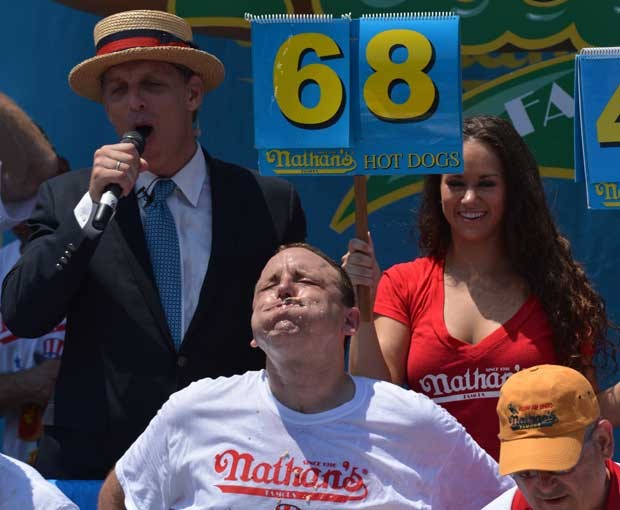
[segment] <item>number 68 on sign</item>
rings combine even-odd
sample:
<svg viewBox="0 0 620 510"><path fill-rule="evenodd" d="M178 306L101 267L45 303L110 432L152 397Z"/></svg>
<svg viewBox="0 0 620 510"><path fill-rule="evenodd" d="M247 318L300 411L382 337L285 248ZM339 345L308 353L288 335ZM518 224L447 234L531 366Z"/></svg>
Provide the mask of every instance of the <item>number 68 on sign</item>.
<svg viewBox="0 0 620 510"><path fill-rule="evenodd" d="M400 15L352 20L346 18L334 20L327 16L273 16L252 18L252 48L253 52L255 144L259 152L259 163L262 173L340 175L345 174L398 175L434 173L456 173L462 171L461 96L458 17L450 15Z"/></svg>

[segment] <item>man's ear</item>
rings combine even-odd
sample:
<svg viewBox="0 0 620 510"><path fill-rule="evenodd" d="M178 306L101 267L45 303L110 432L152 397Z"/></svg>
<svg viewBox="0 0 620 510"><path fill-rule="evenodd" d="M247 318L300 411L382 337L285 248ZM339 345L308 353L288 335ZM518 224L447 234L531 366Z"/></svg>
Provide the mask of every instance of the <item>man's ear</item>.
<svg viewBox="0 0 620 510"><path fill-rule="evenodd" d="M258 345L255 339L252 339L250 343L250 346L253 348L258 348Z"/></svg>
<svg viewBox="0 0 620 510"><path fill-rule="evenodd" d="M355 307L351 307L347 312L345 316L344 327L344 336L351 336L355 335L358 329L360 320L360 313L359 308Z"/></svg>
<svg viewBox="0 0 620 510"><path fill-rule="evenodd" d="M202 103L203 98L204 94L204 85L202 80L199 76L194 75L189 78L187 85L187 92L188 90L187 103L188 109L193 112L199 109Z"/></svg>
<svg viewBox="0 0 620 510"><path fill-rule="evenodd" d="M598 448L600 449L601 453L605 459L612 459L614 452L614 443L613 426L608 420L602 419L599 423L598 428L596 431L593 439Z"/></svg>

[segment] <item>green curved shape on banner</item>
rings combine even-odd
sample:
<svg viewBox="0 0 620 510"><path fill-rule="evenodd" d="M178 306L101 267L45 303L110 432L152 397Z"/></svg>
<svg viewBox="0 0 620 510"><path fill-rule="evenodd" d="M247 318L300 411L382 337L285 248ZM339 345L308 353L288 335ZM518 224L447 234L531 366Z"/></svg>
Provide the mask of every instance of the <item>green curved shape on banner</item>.
<svg viewBox="0 0 620 510"><path fill-rule="evenodd" d="M420 12L453 11L461 17L463 54L480 54L495 50L509 43L521 49L531 50L551 47L569 40L576 49L586 46L606 46L618 44L617 32L620 20L620 2L616 0L597 0L591 3L580 0L505 0L499 1L483 0L314 0L313 5L316 12L334 13L351 12L354 18L366 14L380 14L388 12Z"/></svg>
<svg viewBox="0 0 620 510"><path fill-rule="evenodd" d="M508 119L518 128L536 157L543 177L553 178L572 179L574 174L573 149L573 115L570 108L574 108L573 88L574 72L574 55L566 55L536 64L502 76L470 91L463 96L463 116L482 113L497 115ZM420 192L422 188L422 175L399 177L369 177L367 183L368 209L369 214L387 205ZM353 187L343 198L332 218L329 227L340 234L355 222L355 211ZM523 105L524 116L519 123L506 113L506 105Z"/></svg>
<svg viewBox="0 0 620 510"><path fill-rule="evenodd" d="M568 43L577 49L587 46L615 46L618 42L617 32L620 25L620 0L594 0L590 2L583 0L374 0L263 0L230 0L226 2L206 2L202 0L169 0L168 10L188 19L195 26L250 28L243 18L246 11L256 15L290 13L325 13L337 16L350 12L354 18L365 14L378 15L395 12L424 12L453 11L461 17L462 54L483 54L510 45L522 50L536 50Z"/></svg>
<svg viewBox="0 0 620 510"><path fill-rule="evenodd" d="M562 178L573 178L574 171L573 144L574 78L574 55L569 54L526 67L488 82L464 94L463 99L463 117L483 113L501 116L511 121L520 132L537 159L543 177ZM521 103L529 105L525 109L527 118L531 125L529 130L525 131L506 112L506 105L522 96ZM572 111L564 112L558 107L557 95L562 96L568 104L560 105Z"/></svg>

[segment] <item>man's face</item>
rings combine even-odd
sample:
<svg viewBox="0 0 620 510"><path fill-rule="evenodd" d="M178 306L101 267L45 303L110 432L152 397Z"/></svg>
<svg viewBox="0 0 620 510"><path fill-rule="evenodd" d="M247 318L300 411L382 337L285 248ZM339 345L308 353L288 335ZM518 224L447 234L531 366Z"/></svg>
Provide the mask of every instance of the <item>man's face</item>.
<svg viewBox="0 0 620 510"><path fill-rule="evenodd" d="M159 175L166 175L179 169L186 161L186 152L191 149L192 155L195 145L192 121L192 114L201 104L203 93L202 80L197 76L186 79L179 70L169 63L146 61L133 61L113 66L104 74L102 86L103 103L107 114L118 135L143 126L151 128L143 156L147 161L152 172Z"/></svg>
<svg viewBox="0 0 620 510"><path fill-rule="evenodd" d="M607 474L604 461L612 456L613 450L613 439L611 425L607 422L602 422L592 434L592 439L584 444L580 459L574 469L564 474L555 474L551 472L522 472L526 477L521 476L518 472L514 477L515 481L530 505L536 510L588 510L603 509L607 493Z"/></svg>
<svg viewBox="0 0 620 510"><path fill-rule="evenodd" d="M318 344L324 339L353 334L357 325L358 309L345 307L338 283L339 276L336 270L317 254L300 247L295 247L283 250L270 259L264 269L256 286L253 304L252 327L257 344L269 354L271 349L285 349L289 347L301 351L308 345L293 340L312 336L315 348L321 348Z"/></svg>

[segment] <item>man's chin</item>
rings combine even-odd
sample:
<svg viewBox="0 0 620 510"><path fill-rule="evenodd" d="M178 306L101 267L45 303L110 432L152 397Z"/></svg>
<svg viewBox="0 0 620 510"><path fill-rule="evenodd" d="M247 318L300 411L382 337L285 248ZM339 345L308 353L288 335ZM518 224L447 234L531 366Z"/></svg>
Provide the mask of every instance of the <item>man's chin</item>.
<svg viewBox="0 0 620 510"><path fill-rule="evenodd" d="M289 334L299 332L299 326L295 323L289 319L281 319L275 322L271 330L271 337L275 334Z"/></svg>
<svg viewBox="0 0 620 510"><path fill-rule="evenodd" d="M545 510L568 510L567 503L568 505L571 501L566 495L561 497L548 499L541 499L539 503L541 508Z"/></svg>

